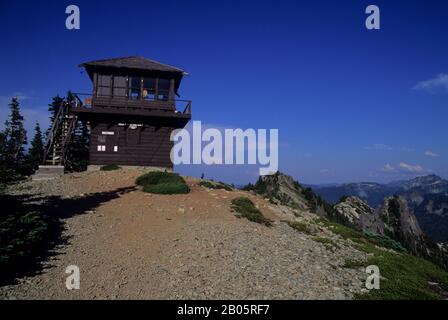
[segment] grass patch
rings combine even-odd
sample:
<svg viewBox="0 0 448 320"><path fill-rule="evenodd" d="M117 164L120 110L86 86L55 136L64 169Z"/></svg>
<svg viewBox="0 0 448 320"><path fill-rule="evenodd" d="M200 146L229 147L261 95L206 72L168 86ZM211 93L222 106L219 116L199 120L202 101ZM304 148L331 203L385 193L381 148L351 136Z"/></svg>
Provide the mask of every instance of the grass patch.
<svg viewBox="0 0 448 320"><path fill-rule="evenodd" d="M337 223L331 222L326 219L322 218L319 218L315 220L317 224L317 225L325 227L334 233L341 236L342 238L346 239L350 239L355 242L358 243L364 243L368 242L367 238L360 232L356 230L342 225Z"/></svg>
<svg viewBox="0 0 448 320"><path fill-rule="evenodd" d="M322 243L325 247L328 250L332 250L340 248L333 240L325 237L313 237L312 240L316 242Z"/></svg>
<svg viewBox="0 0 448 320"><path fill-rule="evenodd" d="M253 202L249 199L245 197L234 198L231 202L231 208L238 213L237 217L243 217L253 222L259 223L268 226L272 226L272 221L264 217L260 210L256 208Z"/></svg>
<svg viewBox="0 0 448 320"><path fill-rule="evenodd" d="M332 232L339 235L345 239L350 239L355 243L355 247L359 250L370 254L367 262L349 261L344 262L346 267L365 267L369 265L375 265L379 266L381 278L379 290L372 290L367 293L359 294L354 295L356 299L399 300L398 299L414 300L437 299L443 299L444 297L440 291L448 293L448 272L428 261L399 250L387 251L378 247L385 247L390 249L394 249L395 243L391 242L389 238L381 237L374 237L335 223L330 222L325 219L318 219L317 223L328 228ZM441 290L436 291L429 286L427 282L437 282Z"/></svg>
<svg viewBox="0 0 448 320"><path fill-rule="evenodd" d="M302 222L294 221L289 221L288 224L289 226L298 231L306 234L311 235L315 234L315 231L307 224Z"/></svg>
<svg viewBox="0 0 448 320"><path fill-rule="evenodd" d="M367 262L359 260L349 259L345 259L343 267L346 268L357 269L363 267L365 268L368 265Z"/></svg>
<svg viewBox="0 0 448 320"><path fill-rule="evenodd" d="M410 299L415 300L440 299L445 298L429 286L428 282L437 282L444 292L448 292L448 273L430 262L407 253L397 253L374 249L365 266L370 265L378 265L381 275L380 290L372 290L368 293L364 294L356 294L355 299Z"/></svg>
<svg viewBox="0 0 448 320"><path fill-rule="evenodd" d="M148 193L159 194L186 194L190 192L190 190L188 186L184 183L160 183L162 184L152 185L146 185L143 187L143 191Z"/></svg>
<svg viewBox="0 0 448 320"><path fill-rule="evenodd" d="M233 191L233 188L229 185L222 182L214 182L206 180L203 180L199 182L200 187L201 186L210 189L223 189L227 191Z"/></svg>
<svg viewBox="0 0 448 320"><path fill-rule="evenodd" d="M386 236L378 235L377 234L365 233L365 236L372 242L382 247L392 249L399 252L406 252L407 250L398 242Z"/></svg>
<svg viewBox="0 0 448 320"><path fill-rule="evenodd" d="M186 194L190 192L190 189L183 178L176 173L155 171L144 174L136 179L136 184L142 186L144 192L158 194Z"/></svg>
<svg viewBox="0 0 448 320"><path fill-rule="evenodd" d="M349 239L358 244L358 249L368 253L372 252L370 247L376 245L385 248L394 250L398 252L406 252L406 249L398 242L386 236L378 235L370 233L364 233L343 225L337 223L331 222L322 218L320 218L316 221L318 225L324 226L334 233L339 235L345 239Z"/></svg>
<svg viewBox="0 0 448 320"><path fill-rule="evenodd" d="M109 165L105 165L100 168L101 171L112 171L121 169L121 167L117 165L113 164Z"/></svg>

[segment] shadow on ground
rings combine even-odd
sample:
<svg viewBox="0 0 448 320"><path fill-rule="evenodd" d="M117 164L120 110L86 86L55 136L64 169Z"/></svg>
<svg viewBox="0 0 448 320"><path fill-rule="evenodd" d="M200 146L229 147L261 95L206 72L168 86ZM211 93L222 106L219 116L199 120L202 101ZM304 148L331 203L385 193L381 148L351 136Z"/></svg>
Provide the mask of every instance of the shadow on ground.
<svg viewBox="0 0 448 320"><path fill-rule="evenodd" d="M66 198L57 196L27 195L18 195L0 194L0 285L15 284L18 278L40 274L43 270L42 262L46 261L55 254L55 249L59 246L66 244L70 240L63 236L64 226L64 219L83 214L95 209L104 203L117 198L121 195L134 191L137 187L128 187L106 192L88 194L82 197ZM31 219L39 220L40 225L45 225L45 230L41 232L35 241L29 241L37 232L32 229L35 225ZM26 215L32 211L36 215L31 218ZM33 226L28 230L22 230L29 225ZM26 241L33 244L27 246ZM13 248L20 248L20 250L12 249Z"/></svg>

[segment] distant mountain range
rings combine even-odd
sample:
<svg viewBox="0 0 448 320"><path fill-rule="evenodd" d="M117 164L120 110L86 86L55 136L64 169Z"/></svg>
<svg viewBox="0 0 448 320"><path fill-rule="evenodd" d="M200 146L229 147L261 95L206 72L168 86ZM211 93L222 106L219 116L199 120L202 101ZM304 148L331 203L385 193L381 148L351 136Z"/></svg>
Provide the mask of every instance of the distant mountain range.
<svg viewBox="0 0 448 320"><path fill-rule="evenodd" d="M335 204L344 196L355 196L365 201L372 207L376 207L382 204L385 198L394 195L399 195L405 198L408 202L411 210L414 212L423 231L436 242L448 242L448 181L436 175L427 175L404 181L398 181L386 184L373 183L369 182L337 184L331 185L313 185L309 186L318 194L323 198L329 202Z"/></svg>
<svg viewBox="0 0 448 320"><path fill-rule="evenodd" d="M309 187L302 185L290 176L278 172L273 175L260 177L254 185L248 185L245 190L254 192L268 199L271 203L284 205L294 209L298 218L302 212L313 213L322 218L345 226L363 233L367 238L372 239L398 251L404 250L433 262L448 270L448 251L445 245L435 242L422 228L412 206L418 209L424 208L423 217L440 217L446 223L448 214L445 209L446 202L442 195L446 195L447 186L446 181L436 176L429 176L385 185L368 183L350 184L320 187L325 191L333 190L332 196L341 200L333 205L329 203ZM360 196L367 198L373 194L375 199L381 195L385 194L385 190L400 192L406 196L396 195L384 197L376 208L369 206ZM343 192L357 192L357 195L342 196ZM413 198L414 204L410 204L409 199ZM443 206L439 206L439 199ZM441 231L439 235L445 235Z"/></svg>

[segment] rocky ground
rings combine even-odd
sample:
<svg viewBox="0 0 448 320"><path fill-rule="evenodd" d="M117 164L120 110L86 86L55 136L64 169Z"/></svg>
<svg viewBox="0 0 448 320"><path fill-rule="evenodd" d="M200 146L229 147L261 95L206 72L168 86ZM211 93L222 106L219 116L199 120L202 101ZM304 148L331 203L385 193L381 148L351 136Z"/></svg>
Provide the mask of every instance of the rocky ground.
<svg viewBox="0 0 448 320"><path fill-rule="evenodd" d="M129 169L109 172L89 172L66 175L55 180L28 182L19 185L9 192L55 198L65 226L64 236L69 240L58 246L53 254L43 263L41 272L18 280L17 284L0 287L0 297L4 299L350 299L354 293L362 290L366 275L363 270L343 268L344 260L366 260L365 254L354 249L347 242L323 228L317 227L317 235L309 235L291 228L285 221L296 220L312 225L315 215L272 204L267 200L243 191L210 190L198 185L198 180L186 178L192 192L186 195L153 195L144 193L133 184L141 170ZM246 196L252 199L265 216L274 221L272 228L237 218L230 208L231 199L238 196ZM81 275L81 289L69 290L65 287L66 267L70 265L78 265ZM338 247L329 248L316 240L316 236L331 239Z"/></svg>

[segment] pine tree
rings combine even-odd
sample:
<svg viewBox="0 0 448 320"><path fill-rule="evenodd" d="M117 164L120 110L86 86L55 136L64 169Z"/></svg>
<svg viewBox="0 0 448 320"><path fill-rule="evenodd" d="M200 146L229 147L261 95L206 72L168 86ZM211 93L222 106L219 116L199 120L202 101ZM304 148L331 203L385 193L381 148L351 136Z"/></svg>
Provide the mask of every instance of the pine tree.
<svg viewBox="0 0 448 320"><path fill-rule="evenodd" d="M89 131L85 122L77 121L73 139L68 148L66 162L65 166L67 171L74 171L76 172L85 171L87 168L89 156Z"/></svg>
<svg viewBox="0 0 448 320"><path fill-rule="evenodd" d="M48 105L48 110L50 113L50 127L47 131L47 135L49 131L50 130L60 106L61 106L64 101L64 98L62 98L58 95L52 98L52 102Z"/></svg>
<svg viewBox="0 0 448 320"><path fill-rule="evenodd" d="M5 132L0 132L0 191L2 188L4 183L6 183L9 176L10 171L7 166L5 153L6 149L6 144L5 146L6 138Z"/></svg>
<svg viewBox="0 0 448 320"><path fill-rule="evenodd" d="M38 122L36 122L35 131L35 132L31 145L30 149L29 149L27 161L29 166L33 171L37 169L39 165L40 164L41 164L43 159L44 147L42 133L40 126Z"/></svg>
<svg viewBox="0 0 448 320"><path fill-rule="evenodd" d="M23 123L24 119L20 112L20 106L17 98L12 98L10 105L10 114L8 119L5 123L5 129L3 133L3 143L1 148L0 163L0 179L4 182L8 182L17 179L23 173L22 169L25 164L26 156L25 158L24 147L27 144L26 131Z"/></svg>
<svg viewBox="0 0 448 320"><path fill-rule="evenodd" d="M77 121L75 127L73 138L68 147L65 168L68 171L73 171L78 172L87 170L88 161L89 157L89 131L86 122L81 121ZM68 91L66 96L65 101L70 104L76 101L76 96L70 91Z"/></svg>

